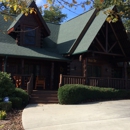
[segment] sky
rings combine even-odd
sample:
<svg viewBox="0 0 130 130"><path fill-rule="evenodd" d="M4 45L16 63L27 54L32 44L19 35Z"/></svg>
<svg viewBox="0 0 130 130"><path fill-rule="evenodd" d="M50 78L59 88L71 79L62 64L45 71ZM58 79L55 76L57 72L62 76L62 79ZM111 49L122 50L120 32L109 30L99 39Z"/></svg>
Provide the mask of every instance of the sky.
<svg viewBox="0 0 130 130"><path fill-rule="evenodd" d="M90 8L90 6L86 6L86 10L83 9L84 8L78 7L76 9L73 7L74 8L70 8L68 7L69 10L68 10L65 8L62 9L62 13L65 14L67 14L67 18L64 20L67 21L85 12L86 11L88 11ZM46 0L36 0L36 2L37 6L41 6L45 4L46 2ZM77 0L77 2L81 2L81 0ZM70 10L72 11L69 11ZM73 14L73 12L74 12L74 13Z"/></svg>

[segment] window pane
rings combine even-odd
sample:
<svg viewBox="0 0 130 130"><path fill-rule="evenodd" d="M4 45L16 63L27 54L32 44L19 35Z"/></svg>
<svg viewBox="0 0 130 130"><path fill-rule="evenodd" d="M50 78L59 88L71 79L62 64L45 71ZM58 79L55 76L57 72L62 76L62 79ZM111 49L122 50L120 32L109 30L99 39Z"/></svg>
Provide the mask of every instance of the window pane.
<svg viewBox="0 0 130 130"><path fill-rule="evenodd" d="M24 41L25 41L26 44L35 44L35 37L28 37L26 36Z"/></svg>
<svg viewBox="0 0 130 130"><path fill-rule="evenodd" d="M31 44L29 45L34 44L35 44L36 41L35 36L35 30L33 30L33 28L26 27L25 30L28 32L25 32L24 40L24 44Z"/></svg>
<svg viewBox="0 0 130 130"><path fill-rule="evenodd" d="M25 32L25 35L30 36L35 36L35 30L32 29L34 28L27 28L27 27L24 29L28 32Z"/></svg>

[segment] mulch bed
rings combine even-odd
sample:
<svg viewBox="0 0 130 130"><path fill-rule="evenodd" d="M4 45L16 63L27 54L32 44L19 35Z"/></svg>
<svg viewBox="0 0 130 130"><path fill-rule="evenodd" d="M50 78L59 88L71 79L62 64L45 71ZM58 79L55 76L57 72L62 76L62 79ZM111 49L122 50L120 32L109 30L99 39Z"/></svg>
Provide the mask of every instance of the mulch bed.
<svg viewBox="0 0 130 130"><path fill-rule="evenodd" d="M0 120L0 130L24 130L22 124L22 113L23 109L21 110L11 110L11 111L7 113L7 116L5 120Z"/></svg>

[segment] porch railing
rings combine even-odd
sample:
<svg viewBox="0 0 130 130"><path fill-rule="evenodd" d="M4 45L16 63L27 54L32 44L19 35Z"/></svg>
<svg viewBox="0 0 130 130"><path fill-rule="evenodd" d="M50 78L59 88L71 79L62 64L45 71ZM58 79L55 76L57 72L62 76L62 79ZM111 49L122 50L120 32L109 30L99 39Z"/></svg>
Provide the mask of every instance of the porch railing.
<svg viewBox="0 0 130 130"><path fill-rule="evenodd" d="M105 87L109 87L119 89L130 89L130 79L125 80L127 79L114 78L110 78L96 77L90 77L86 78L81 76L76 76L66 75L62 75L61 73L60 78L59 87L60 87L65 84L85 84L91 86Z"/></svg>
<svg viewBox="0 0 130 130"><path fill-rule="evenodd" d="M30 96L31 95L33 88L33 75L32 73L30 79L27 83L27 92Z"/></svg>
<svg viewBox="0 0 130 130"><path fill-rule="evenodd" d="M60 78L59 87L60 87L65 84L85 84L85 79L86 81L85 77L80 76L76 76L64 75L60 74Z"/></svg>
<svg viewBox="0 0 130 130"><path fill-rule="evenodd" d="M88 85L93 86L106 87L110 87L120 89L130 89L130 79L125 80L127 79L115 78L105 78L99 77L101 78L95 77L89 77L88 80Z"/></svg>
<svg viewBox="0 0 130 130"><path fill-rule="evenodd" d="M27 82L30 80L31 74L30 75L20 74L15 74L14 73L13 78L15 82L16 87L23 88L23 90L26 86L27 88Z"/></svg>

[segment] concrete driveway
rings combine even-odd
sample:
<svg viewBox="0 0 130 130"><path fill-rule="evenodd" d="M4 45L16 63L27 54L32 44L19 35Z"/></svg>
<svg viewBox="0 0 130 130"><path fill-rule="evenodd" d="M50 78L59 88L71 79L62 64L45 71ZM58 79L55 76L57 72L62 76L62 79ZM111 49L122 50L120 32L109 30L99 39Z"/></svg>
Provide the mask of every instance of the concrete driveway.
<svg viewBox="0 0 130 130"><path fill-rule="evenodd" d="M116 101L109 101L101 102L91 103L76 105L69 105L49 104L44 104L38 105L34 104L32 105L28 105L24 110L22 114L22 119L23 125L25 130L129 130L130 128L130 100L120 100Z"/></svg>

